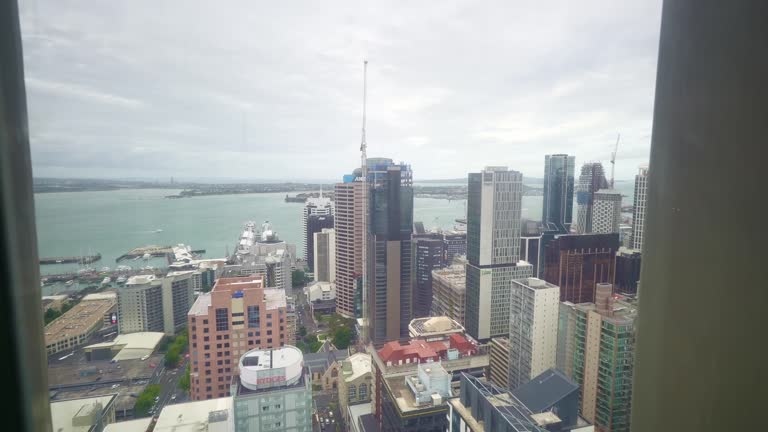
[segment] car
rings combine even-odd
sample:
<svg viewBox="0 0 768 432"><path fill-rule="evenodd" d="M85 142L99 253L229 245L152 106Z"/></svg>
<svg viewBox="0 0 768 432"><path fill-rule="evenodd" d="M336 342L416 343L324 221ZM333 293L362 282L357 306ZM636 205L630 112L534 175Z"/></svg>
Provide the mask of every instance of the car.
<svg viewBox="0 0 768 432"><path fill-rule="evenodd" d="M175 400L177 396L178 395L174 394L171 396L171 400Z"/></svg>
<svg viewBox="0 0 768 432"><path fill-rule="evenodd" d="M149 355L145 355L141 357L141 360L144 361L148 359L149 357Z"/></svg>
<svg viewBox="0 0 768 432"><path fill-rule="evenodd" d="M158 395L155 399L155 402L158 402L160 398Z"/></svg>
<svg viewBox="0 0 768 432"><path fill-rule="evenodd" d="M110 387L113 389L115 389L119 387L120 386L119 382L118 384L115 384Z"/></svg>

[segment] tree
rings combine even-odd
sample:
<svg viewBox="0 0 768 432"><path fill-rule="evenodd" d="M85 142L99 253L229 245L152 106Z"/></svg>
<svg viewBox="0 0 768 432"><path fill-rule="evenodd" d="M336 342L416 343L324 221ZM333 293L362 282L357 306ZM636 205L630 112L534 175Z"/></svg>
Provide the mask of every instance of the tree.
<svg viewBox="0 0 768 432"><path fill-rule="evenodd" d="M300 337L303 337L307 335L307 330L305 326L300 326L298 332Z"/></svg>
<svg viewBox="0 0 768 432"><path fill-rule="evenodd" d="M294 270L291 275L292 277L292 286L295 287L303 287L306 281L306 276L304 271L300 270Z"/></svg>
<svg viewBox="0 0 768 432"><path fill-rule="evenodd" d="M189 392L190 388L190 367L188 364L187 366L184 374L179 381L179 387L184 390L184 391Z"/></svg>
<svg viewBox="0 0 768 432"><path fill-rule="evenodd" d="M333 334L333 344L339 349L346 349L350 345L352 337L352 330L348 327L339 327Z"/></svg>
<svg viewBox="0 0 768 432"><path fill-rule="evenodd" d="M136 403L134 407L134 412L136 417L142 417L146 416L151 408L155 404L155 399L159 394L162 387L158 384L153 384L147 386L143 392L138 396Z"/></svg>
<svg viewBox="0 0 768 432"><path fill-rule="evenodd" d="M165 363L166 367L172 368L178 365L180 357L180 350L179 346L174 344L168 350L165 355Z"/></svg>

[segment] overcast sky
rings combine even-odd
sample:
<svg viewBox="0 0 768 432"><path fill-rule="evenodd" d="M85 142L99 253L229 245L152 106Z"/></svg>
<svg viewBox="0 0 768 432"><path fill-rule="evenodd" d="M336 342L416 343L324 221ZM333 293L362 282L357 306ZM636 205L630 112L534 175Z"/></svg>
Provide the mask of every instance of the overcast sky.
<svg viewBox="0 0 768 432"><path fill-rule="evenodd" d="M608 161L618 132L622 135L616 171L619 179L633 178L638 165L647 163L651 133L661 0L529 2L508 0L404 2L318 1L109 1L29 0L20 3L33 163L35 176L98 177L336 179L359 164L362 93L362 59L369 58L368 156L383 156L412 163L415 180L463 177L488 165L507 165L532 177L542 177L544 154L575 154L577 167L587 161Z"/></svg>

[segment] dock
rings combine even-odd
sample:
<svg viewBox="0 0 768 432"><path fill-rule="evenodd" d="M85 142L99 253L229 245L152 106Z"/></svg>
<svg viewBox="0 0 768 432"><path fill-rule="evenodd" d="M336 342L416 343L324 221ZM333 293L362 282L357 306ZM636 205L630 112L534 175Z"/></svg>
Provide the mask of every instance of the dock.
<svg viewBox="0 0 768 432"><path fill-rule="evenodd" d="M118 263L124 260L129 259L133 259L139 257L143 257L146 253L153 257L167 257L174 254L172 246L152 246L138 247L133 249L126 253L118 257L115 261Z"/></svg>
<svg viewBox="0 0 768 432"><path fill-rule="evenodd" d="M59 257L41 258L38 263L42 265L55 264L67 264L71 263L86 264L90 264L99 261L102 257L100 253L95 254L97 255L79 256L65 256Z"/></svg>

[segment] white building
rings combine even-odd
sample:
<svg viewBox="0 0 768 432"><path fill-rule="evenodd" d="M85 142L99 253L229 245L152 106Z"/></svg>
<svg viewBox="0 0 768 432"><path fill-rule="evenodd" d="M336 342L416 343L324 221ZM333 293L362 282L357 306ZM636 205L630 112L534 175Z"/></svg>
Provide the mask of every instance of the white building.
<svg viewBox="0 0 768 432"><path fill-rule="evenodd" d="M234 258L235 264L225 267L224 274L228 277L239 277L260 274L264 276L268 287L284 289L287 296L292 296L292 284L291 275L296 263L296 250L295 245L286 243L278 237L277 232L273 230L271 224L267 221L262 224L261 231L257 231L253 222L248 222L242 235Z"/></svg>
<svg viewBox="0 0 768 432"><path fill-rule="evenodd" d="M311 379L308 368L304 366L302 353L298 348L287 345L280 348L265 350L257 349L249 351L242 356L239 362L240 379L232 384L231 393L233 397L235 432L243 432L281 431L302 432L312 432L312 398Z"/></svg>
<svg viewBox="0 0 768 432"><path fill-rule="evenodd" d="M465 326L469 334L478 340L486 340L498 336L506 336L509 329L509 289L511 281L533 276L533 265L520 260L520 246L522 191L522 174L503 167L486 167L481 173L469 173L468 186L467 275L466 286Z"/></svg>
<svg viewBox="0 0 768 432"><path fill-rule="evenodd" d="M620 192L610 189L602 189L594 194L594 199L592 221L592 233L606 234L615 233L619 233L619 229L621 221L621 208L622 198Z"/></svg>
<svg viewBox="0 0 768 432"><path fill-rule="evenodd" d="M321 301L328 301L336 299L336 289L335 284L327 282L317 282L305 288L305 293L307 297L308 302Z"/></svg>
<svg viewBox="0 0 768 432"><path fill-rule="evenodd" d="M514 389L524 384L534 377L548 369L556 366L560 288L543 280L531 277L524 280L512 281L509 340L509 388Z"/></svg>
<svg viewBox="0 0 768 432"><path fill-rule="evenodd" d="M172 335L187 324L187 313L194 302L195 278L195 271L170 272L165 278L157 278L153 275L139 275L130 277L125 286L117 289L118 315L118 331L122 334L137 332L163 332Z"/></svg>
<svg viewBox="0 0 768 432"><path fill-rule="evenodd" d="M234 422L233 401L231 397L221 398L166 405L161 412L154 427L153 432L197 432L201 431L212 432L234 432Z"/></svg>
<svg viewBox="0 0 768 432"><path fill-rule="evenodd" d="M633 211L633 227L631 248L637 250L642 251L643 239L643 231L646 214L648 183L648 167L641 167L638 174L635 178L634 200Z"/></svg>
<svg viewBox="0 0 768 432"><path fill-rule="evenodd" d="M317 282L335 282L336 268L336 233L334 228L324 228L320 233L314 233L314 252L313 256L314 264L314 280Z"/></svg>

